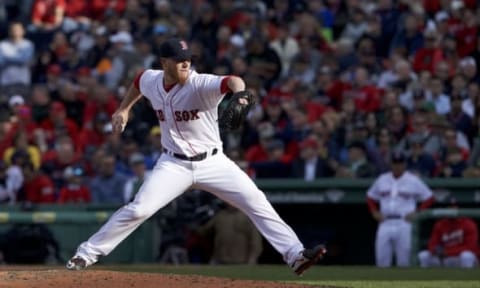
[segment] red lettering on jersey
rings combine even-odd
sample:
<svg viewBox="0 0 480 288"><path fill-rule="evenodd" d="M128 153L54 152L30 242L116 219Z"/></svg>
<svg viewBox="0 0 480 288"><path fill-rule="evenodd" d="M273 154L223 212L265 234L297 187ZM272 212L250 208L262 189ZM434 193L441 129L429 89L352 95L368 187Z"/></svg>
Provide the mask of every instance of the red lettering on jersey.
<svg viewBox="0 0 480 288"><path fill-rule="evenodd" d="M161 122L165 121L164 114L162 110L157 110L156 112L157 118L160 120L158 121L163 121Z"/></svg>
<svg viewBox="0 0 480 288"><path fill-rule="evenodd" d="M182 121L182 116L181 118L182 114L181 116L181 111L175 111L175 120L179 122Z"/></svg>
<svg viewBox="0 0 480 288"><path fill-rule="evenodd" d="M200 119L200 117L198 115L199 110L197 109L193 110L190 110L190 120L193 120Z"/></svg>

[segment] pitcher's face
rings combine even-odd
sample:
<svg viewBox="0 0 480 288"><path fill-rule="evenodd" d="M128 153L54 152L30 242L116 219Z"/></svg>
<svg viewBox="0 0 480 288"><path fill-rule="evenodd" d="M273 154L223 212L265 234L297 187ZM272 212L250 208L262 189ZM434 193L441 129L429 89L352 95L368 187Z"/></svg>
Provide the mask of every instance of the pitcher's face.
<svg viewBox="0 0 480 288"><path fill-rule="evenodd" d="M191 62L190 60L186 60L178 62L172 59L166 59L164 63L164 70L167 75L180 84L185 84L188 78L190 72Z"/></svg>

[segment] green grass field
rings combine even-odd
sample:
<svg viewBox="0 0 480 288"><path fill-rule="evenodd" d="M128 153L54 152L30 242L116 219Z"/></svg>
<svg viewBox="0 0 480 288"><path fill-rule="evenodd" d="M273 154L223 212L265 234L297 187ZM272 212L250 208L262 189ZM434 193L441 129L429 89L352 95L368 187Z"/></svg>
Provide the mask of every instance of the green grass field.
<svg viewBox="0 0 480 288"><path fill-rule="evenodd" d="M296 277L288 267L281 265L275 266L271 265L249 266L168 266L146 265L104 266L99 265L96 269L106 269L110 270L155 273L188 274L222 277L237 279L262 280L300 283L312 285L330 285L338 287L371 288L480 288L480 268L470 270L437 268L439 269L402 268L382 269L364 266L317 266L312 268L302 277Z"/></svg>

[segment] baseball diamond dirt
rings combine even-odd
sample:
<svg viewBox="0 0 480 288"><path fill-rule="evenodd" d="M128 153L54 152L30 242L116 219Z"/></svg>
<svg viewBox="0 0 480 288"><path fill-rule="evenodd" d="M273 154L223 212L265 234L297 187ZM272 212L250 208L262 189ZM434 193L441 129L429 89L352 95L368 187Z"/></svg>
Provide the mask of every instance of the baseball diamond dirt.
<svg viewBox="0 0 480 288"><path fill-rule="evenodd" d="M211 277L191 275L179 275L152 273L120 272L96 270L76 271L67 271L63 269L59 269L39 270L37 267L27 271L28 267L13 267L7 271L0 272L0 288L44 288L59 287L63 288L74 287L105 288L103 287L116 288L148 288L152 287L159 288L234 288L308 288L316 287L319 288L339 288L336 286L316 286L268 281L237 280L227 278Z"/></svg>

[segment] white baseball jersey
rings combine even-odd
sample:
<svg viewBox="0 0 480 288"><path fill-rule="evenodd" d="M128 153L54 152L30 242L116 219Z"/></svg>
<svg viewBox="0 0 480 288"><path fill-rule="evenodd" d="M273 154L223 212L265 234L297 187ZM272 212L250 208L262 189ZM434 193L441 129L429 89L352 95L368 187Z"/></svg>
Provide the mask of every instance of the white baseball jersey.
<svg viewBox="0 0 480 288"><path fill-rule="evenodd" d="M381 174L367 192L367 196L379 202L380 204L380 212L385 216L404 216L416 210L416 205L418 201L424 201L431 197L433 193L418 176L406 171L401 177L395 178L391 172Z"/></svg>
<svg viewBox="0 0 480 288"><path fill-rule="evenodd" d="M207 74L199 74L191 69L187 82L183 85L177 84L167 92L164 88L163 83L164 72L161 70L154 70L150 69L143 72L139 82L139 90L145 97L149 99L153 107L157 114L162 132L161 141L163 147L172 152L191 156L210 151L215 148L221 149L222 144L217 123L218 117L217 107L224 95L221 92L221 82L226 77Z"/></svg>

